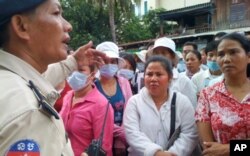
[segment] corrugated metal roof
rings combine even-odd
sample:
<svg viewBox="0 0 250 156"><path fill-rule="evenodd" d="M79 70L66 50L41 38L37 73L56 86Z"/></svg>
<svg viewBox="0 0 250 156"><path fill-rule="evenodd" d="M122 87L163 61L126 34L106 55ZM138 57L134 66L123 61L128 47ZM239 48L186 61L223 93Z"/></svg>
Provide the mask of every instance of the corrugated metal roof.
<svg viewBox="0 0 250 156"><path fill-rule="evenodd" d="M199 13L209 12L210 10L210 9L214 8L214 4L210 2L209 3L205 3L196 5L183 8L162 12L158 14L159 16L162 20L175 19L180 17L181 16L191 14L193 15Z"/></svg>

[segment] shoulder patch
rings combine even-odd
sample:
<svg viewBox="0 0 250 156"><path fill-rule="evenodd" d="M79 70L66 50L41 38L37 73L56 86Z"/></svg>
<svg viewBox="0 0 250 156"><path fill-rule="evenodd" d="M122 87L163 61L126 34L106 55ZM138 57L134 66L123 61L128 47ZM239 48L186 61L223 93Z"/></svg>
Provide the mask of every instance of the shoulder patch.
<svg viewBox="0 0 250 156"><path fill-rule="evenodd" d="M5 156L40 156L40 151L38 143L37 144L34 140L26 139L22 139L24 140L20 140L11 145L11 146L7 152L6 152Z"/></svg>

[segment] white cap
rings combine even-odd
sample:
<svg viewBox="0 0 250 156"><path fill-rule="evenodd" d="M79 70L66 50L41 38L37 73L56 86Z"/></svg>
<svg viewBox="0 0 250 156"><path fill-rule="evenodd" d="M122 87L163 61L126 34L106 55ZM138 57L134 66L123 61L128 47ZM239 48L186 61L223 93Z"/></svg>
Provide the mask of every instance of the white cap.
<svg viewBox="0 0 250 156"><path fill-rule="evenodd" d="M136 53L136 54L142 62L145 62L146 58L146 56L147 50L141 50L141 51Z"/></svg>
<svg viewBox="0 0 250 156"><path fill-rule="evenodd" d="M96 50L97 50L106 54L107 57L112 58L117 58L118 60L118 64L119 68L122 68L125 64L125 60L123 58L119 57L119 50L118 46L115 43L108 41L104 42L103 42L98 45L97 44Z"/></svg>
<svg viewBox="0 0 250 156"><path fill-rule="evenodd" d="M176 46L174 41L172 39L165 37L161 37L163 38L160 38L156 40L152 49L153 50L158 47L163 47L168 48L173 51L176 55L175 49L176 51Z"/></svg>

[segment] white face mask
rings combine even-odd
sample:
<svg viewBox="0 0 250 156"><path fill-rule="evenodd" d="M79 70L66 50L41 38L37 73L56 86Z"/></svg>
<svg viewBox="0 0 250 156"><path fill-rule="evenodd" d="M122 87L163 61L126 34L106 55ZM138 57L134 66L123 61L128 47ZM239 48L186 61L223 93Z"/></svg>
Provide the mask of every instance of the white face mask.
<svg viewBox="0 0 250 156"><path fill-rule="evenodd" d="M78 72L79 71L76 71L72 73L67 79L68 82L71 88L75 91L81 90L82 89L87 86L87 82L88 76L86 74Z"/></svg>
<svg viewBox="0 0 250 156"><path fill-rule="evenodd" d="M118 70L118 65L116 64L107 64L103 65L100 69L100 75L106 77L106 78L110 78L114 77L114 76Z"/></svg>
<svg viewBox="0 0 250 156"><path fill-rule="evenodd" d="M123 77L129 80L131 80L134 76L134 71L127 69L121 69L118 71L118 75Z"/></svg>

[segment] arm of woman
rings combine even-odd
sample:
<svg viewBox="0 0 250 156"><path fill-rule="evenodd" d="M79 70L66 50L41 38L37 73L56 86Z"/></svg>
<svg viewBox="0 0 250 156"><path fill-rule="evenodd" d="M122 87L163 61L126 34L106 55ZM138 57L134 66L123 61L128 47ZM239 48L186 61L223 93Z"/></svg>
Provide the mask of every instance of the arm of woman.
<svg viewBox="0 0 250 156"><path fill-rule="evenodd" d="M202 154L205 156L213 155L214 156L228 156L229 154L229 144L223 144L217 143L214 137L211 125L211 115L209 99L209 91L206 90L208 89L204 89L200 92L200 96L199 98L195 116L199 134L200 138L202 142L203 149L204 149Z"/></svg>
<svg viewBox="0 0 250 156"><path fill-rule="evenodd" d="M136 98L140 98L137 95L132 97L131 97L128 102L127 106L125 110L124 119L124 126L125 130L126 138L133 152L134 150L137 155L152 156L154 156L156 152L160 150L161 151L163 150L162 147L156 144L148 138L146 134L140 131L140 116L137 107L138 107L137 104ZM143 104L142 106L139 107L143 107Z"/></svg>
<svg viewBox="0 0 250 156"><path fill-rule="evenodd" d="M209 103L208 96L205 91L206 90L202 90L200 93L200 94L197 107L196 109L195 116L197 126L199 135L202 143L202 145L204 149L208 147L204 146L203 142L211 142L215 141L212 130L211 126L211 122L210 115L211 117L210 107Z"/></svg>
<svg viewBox="0 0 250 156"><path fill-rule="evenodd" d="M214 142L214 139L211 127L211 124L208 122L203 122L199 121L195 124L197 124L198 131L200 138L202 142L203 149L205 149L208 147L206 146L205 146L203 142Z"/></svg>

